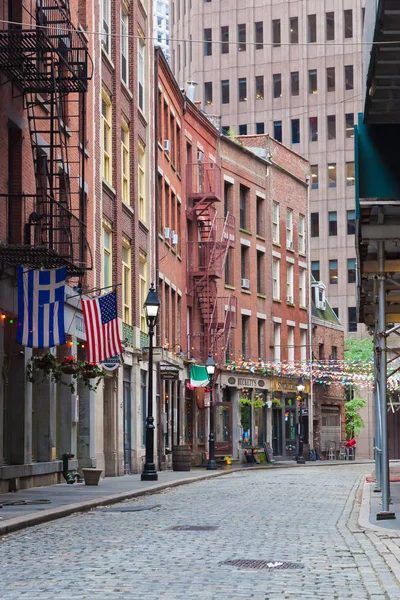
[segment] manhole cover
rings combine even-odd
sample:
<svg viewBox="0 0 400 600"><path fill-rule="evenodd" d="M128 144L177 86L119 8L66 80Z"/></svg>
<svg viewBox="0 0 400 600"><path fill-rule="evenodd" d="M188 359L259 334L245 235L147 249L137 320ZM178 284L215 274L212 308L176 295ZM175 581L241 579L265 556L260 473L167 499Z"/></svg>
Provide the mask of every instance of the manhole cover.
<svg viewBox="0 0 400 600"><path fill-rule="evenodd" d="M305 567L302 564L298 563L280 561L272 560L261 560L239 559L234 560L227 560L220 563L220 565L226 565L233 566L246 569L261 570L291 569L301 569Z"/></svg>
<svg viewBox="0 0 400 600"><path fill-rule="evenodd" d="M153 509L162 506L159 504L156 505L144 506L129 507L111 508L101 508L97 509L97 512L133 512L151 510Z"/></svg>
<svg viewBox="0 0 400 600"><path fill-rule="evenodd" d="M174 526L169 528L170 530L181 531L212 531L216 530L220 526L206 526L186 525L177 525L179 526Z"/></svg>

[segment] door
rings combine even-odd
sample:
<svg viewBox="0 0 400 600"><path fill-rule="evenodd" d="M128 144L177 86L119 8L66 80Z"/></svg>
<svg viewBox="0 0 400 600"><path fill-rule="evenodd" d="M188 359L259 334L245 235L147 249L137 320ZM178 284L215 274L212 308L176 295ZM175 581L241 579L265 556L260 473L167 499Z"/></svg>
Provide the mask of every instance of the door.
<svg viewBox="0 0 400 600"><path fill-rule="evenodd" d="M123 425L124 447L124 470L125 474L130 474L131 470L131 401L131 387L129 381L123 381Z"/></svg>
<svg viewBox="0 0 400 600"><path fill-rule="evenodd" d="M216 455L232 455L232 406L231 402L216 403L214 407L215 431L215 447Z"/></svg>
<svg viewBox="0 0 400 600"><path fill-rule="evenodd" d="M278 408L274 408L272 412L272 444L273 452L275 456L282 456L282 410Z"/></svg>

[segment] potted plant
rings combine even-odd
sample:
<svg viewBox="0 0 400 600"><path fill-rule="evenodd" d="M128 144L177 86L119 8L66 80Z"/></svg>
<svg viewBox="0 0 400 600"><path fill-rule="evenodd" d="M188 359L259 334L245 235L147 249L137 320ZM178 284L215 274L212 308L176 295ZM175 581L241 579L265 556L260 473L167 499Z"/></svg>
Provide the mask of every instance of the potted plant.
<svg viewBox="0 0 400 600"><path fill-rule="evenodd" d="M46 379L50 379L53 383L65 385L70 388L72 394L75 392L75 387L73 383L63 381L62 374L63 376L62 364L57 360L56 356L49 352L47 352L40 356L32 356L27 363L27 380L31 383L43 383ZM35 371L41 371L41 379L38 380Z"/></svg>
<svg viewBox="0 0 400 600"><path fill-rule="evenodd" d="M91 467L92 468L82 468L82 472L85 483L85 485L98 485L102 473L102 469L99 469Z"/></svg>
<svg viewBox="0 0 400 600"><path fill-rule="evenodd" d="M96 390L100 382L106 375L105 371L95 363L85 361L80 364L80 377L83 382L85 386L94 391ZM93 379L98 379L94 386L89 381Z"/></svg>
<svg viewBox="0 0 400 600"><path fill-rule="evenodd" d="M61 369L64 374L71 375L76 375L80 370L80 366L75 357L71 355L64 358L61 363Z"/></svg>

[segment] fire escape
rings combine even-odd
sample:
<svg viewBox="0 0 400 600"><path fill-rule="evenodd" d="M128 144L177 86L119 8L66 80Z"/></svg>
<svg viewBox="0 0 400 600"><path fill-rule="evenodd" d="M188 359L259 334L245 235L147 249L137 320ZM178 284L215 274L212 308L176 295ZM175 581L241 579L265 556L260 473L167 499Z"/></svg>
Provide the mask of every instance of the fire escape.
<svg viewBox="0 0 400 600"><path fill-rule="evenodd" d="M0 261L9 266L23 265L32 269L66 266L69 275L81 275L86 270L92 268L92 256L86 237L85 163L86 97L92 66L84 36L72 24L68 0L17 0L3 3L0 28L0 67L3 83L12 82L13 97L21 96L27 116L35 179L33 194L23 194L22 181L0 197L0 209L6 221L0 244Z"/></svg>
<svg viewBox="0 0 400 600"><path fill-rule="evenodd" d="M226 350L230 342L232 328L236 326L236 311L237 299L233 294L226 296L219 295L218 282L222 279L229 248L235 245L235 218L229 213L224 217L219 216L215 206L221 199L221 170L216 164L200 162L187 165L187 178L188 216L197 226L196 236L197 240L188 242L188 291L193 295L194 301L193 324L194 330L189 335L189 348L191 357L204 362L211 351L217 363L221 364L225 360Z"/></svg>

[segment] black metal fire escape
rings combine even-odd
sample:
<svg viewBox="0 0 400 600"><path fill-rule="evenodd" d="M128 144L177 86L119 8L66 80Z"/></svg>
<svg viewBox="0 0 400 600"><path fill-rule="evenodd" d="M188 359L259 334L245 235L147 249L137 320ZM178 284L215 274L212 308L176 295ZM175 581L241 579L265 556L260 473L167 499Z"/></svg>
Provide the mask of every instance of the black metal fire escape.
<svg viewBox="0 0 400 600"><path fill-rule="evenodd" d="M10 3L4 2L0 36L0 68L3 73L3 83L9 82L13 84L14 96L22 94L28 120L36 186L34 194L0 194L0 208L7 216L7 233L0 246L0 260L9 265L23 265L29 268L53 268L66 265L69 275L78 275L92 267L92 256L86 237L85 159L86 137L86 95L92 72L92 66L84 36L72 24L68 0L18 0Z"/></svg>

